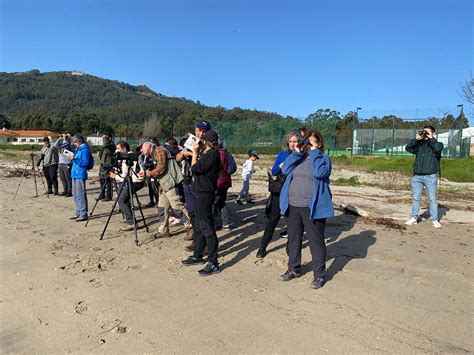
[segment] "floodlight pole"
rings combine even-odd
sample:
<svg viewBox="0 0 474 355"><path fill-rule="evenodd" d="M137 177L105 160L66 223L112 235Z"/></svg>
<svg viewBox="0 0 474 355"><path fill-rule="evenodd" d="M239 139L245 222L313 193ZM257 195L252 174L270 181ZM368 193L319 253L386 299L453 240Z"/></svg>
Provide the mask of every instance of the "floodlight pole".
<svg viewBox="0 0 474 355"><path fill-rule="evenodd" d="M352 124L352 143L351 156L354 155L354 150L355 132L355 125L356 119L358 122L359 114L359 110L363 110L362 109L361 107L357 107L356 110L355 115L355 119L353 119Z"/></svg>

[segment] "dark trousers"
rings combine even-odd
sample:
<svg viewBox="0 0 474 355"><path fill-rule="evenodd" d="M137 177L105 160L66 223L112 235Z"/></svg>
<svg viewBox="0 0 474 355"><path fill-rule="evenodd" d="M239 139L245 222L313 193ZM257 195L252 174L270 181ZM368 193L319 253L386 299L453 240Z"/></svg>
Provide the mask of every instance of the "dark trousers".
<svg viewBox="0 0 474 355"><path fill-rule="evenodd" d="M131 198L129 188L128 186L124 186L123 190L122 191L118 200L118 204L120 209L123 213L125 217L127 225L128 224L133 224L133 217L131 207ZM140 189L144 187L144 182L134 182L133 185L135 192L139 191ZM126 182L122 182L119 187L119 189L122 187L120 186Z"/></svg>
<svg viewBox="0 0 474 355"><path fill-rule="evenodd" d="M67 194L72 194L72 186L71 169L71 165L69 164L59 164L58 171L59 169L59 175L63 188L64 193Z"/></svg>
<svg viewBox="0 0 474 355"><path fill-rule="evenodd" d="M43 166L43 173L45 176L47 183L48 188L48 192L52 192L54 189L54 192L58 192L58 180L57 176L58 170L58 165L56 164L55 164L47 166Z"/></svg>
<svg viewBox="0 0 474 355"><path fill-rule="evenodd" d="M306 236L309 243L310 250L312 257L312 264L313 272L315 277L324 277L326 256L326 245L324 239L324 232L326 219L317 219L313 220L309 218L310 211L308 207L295 207L290 205L288 219L288 250L289 260L288 265L290 269L300 273L301 269L301 258L303 231L306 230Z"/></svg>
<svg viewBox="0 0 474 355"><path fill-rule="evenodd" d="M271 240L276 227L280 219L279 195L271 194L271 204L270 209L267 216L268 220L265 227L264 233L261 240L261 244L260 249L266 249Z"/></svg>
<svg viewBox="0 0 474 355"><path fill-rule="evenodd" d="M215 224L220 227L231 224L230 223L229 215L226 203L228 188L218 189L215 194L215 199L213 209L214 216L216 217Z"/></svg>
<svg viewBox="0 0 474 355"><path fill-rule="evenodd" d="M184 192L185 205L187 209L189 214L194 213L195 211L195 196L191 189L191 185L183 184L183 194Z"/></svg>
<svg viewBox="0 0 474 355"><path fill-rule="evenodd" d="M200 193L195 199L195 220L196 246L194 252L194 257L202 257L206 245L208 249L208 261L217 264L218 260L218 241L214 226L212 208L214 201L214 191L209 193Z"/></svg>
<svg viewBox="0 0 474 355"><path fill-rule="evenodd" d="M112 199L112 185L111 178L107 176L101 175L100 178L100 183L101 193L99 196L100 199L104 198L104 197L108 199ZM105 188L106 189L102 190L104 187L105 184Z"/></svg>
<svg viewBox="0 0 474 355"><path fill-rule="evenodd" d="M156 185L156 181L148 177L146 180L148 188L149 199L151 204L155 203L158 204L159 196Z"/></svg>

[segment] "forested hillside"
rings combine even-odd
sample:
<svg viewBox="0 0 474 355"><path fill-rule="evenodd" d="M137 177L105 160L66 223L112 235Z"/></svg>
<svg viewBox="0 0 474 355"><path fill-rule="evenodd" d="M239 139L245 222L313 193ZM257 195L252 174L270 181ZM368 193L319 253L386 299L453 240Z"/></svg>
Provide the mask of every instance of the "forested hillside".
<svg viewBox="0 0 474 355"><path fill-rule="evenodd" d="M229 122L237 123L250 120L264 121L280 120L284 118L278 114L237 108L209 107L183 98L169 97L155 92L143 85L136 86L121 82L104 79L78 72L67 71L43 73L36 70L17 73L0 73L0 112L6 125L16 129L50 129L56 131L67 131L88 134L97 132L112 131L117 135L128 136L136 136L156 134L180 134L190 129L196 119L200 118L222 123ZM289 117L284 119L296 123L295 119Z"/></svg>

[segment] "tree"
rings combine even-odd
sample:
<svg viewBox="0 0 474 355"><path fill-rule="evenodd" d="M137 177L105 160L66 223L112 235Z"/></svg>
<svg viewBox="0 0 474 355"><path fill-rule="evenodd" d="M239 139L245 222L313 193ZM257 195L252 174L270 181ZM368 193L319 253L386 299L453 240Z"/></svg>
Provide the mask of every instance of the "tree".
<svg viewBox="0 0 474 355"><path fill-rule="evenodd" d="M144 122L144 124L143 133L145 137L159 137L163 131L163 126L162 122L163 121L158 118L156 113L153 113L151 118Z"/></svg>
<svg viewBox="0 0 474 355"><path fill-rule="evenodd" d="M6 116L8 115L2 114L0 112L0 116L1 128L10 129L11 129L12 125L11 122L10 117Z"/></svg>

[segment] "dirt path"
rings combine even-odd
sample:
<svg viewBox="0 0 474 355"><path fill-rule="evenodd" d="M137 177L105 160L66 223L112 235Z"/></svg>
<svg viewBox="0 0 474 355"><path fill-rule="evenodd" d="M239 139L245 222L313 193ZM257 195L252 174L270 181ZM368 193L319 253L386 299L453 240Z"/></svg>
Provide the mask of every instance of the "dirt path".
<svg viewBox="0 0 474 355"><path fill-rule="evenodd" d="M184 352L198 353L273 353L436 352L461 353L474 351L473 332L473 287L472 248L474 225L463 219L473 214L452 206L447 213L441 230L435 230L427 223L404 229L338 213L327 225L328 260L327 265L328 283L318 291L308 288L311 281L309 247L304 243L304 276L288 283L276 281L286 268L285 239L278 238L278 229L264 262L256 262L255 255L266 219L263 213L265 183L253 184L254 192L262 193L255 205L239 206L229 203L235 227L230 233L219 232L221 274L206 278L198 277L195 267L185 268L179 262L185 257L183 233L166 240L151 240L146 231L140 231L141 247L134 247L131 233L119 233L120 216L115 214L104 241L97 240L106 218L92 219L88 228L67 218L72 214L73 200L62 197L33 197L33 181L27 178L17 199L11 202L19 179L1 179L0 184L0 218L2 225L0 258L1 266L1 346L4 353L64 353L68 352L119 353ZM390 210L406 216L406 194L390 196L404 200L387 204L377 190L348 187L334 187L334 197L366 201L366 206L390 205ZM146 209L153 232L157 229L155 210ZM103 215L111 208L111 203L100 203L97 213ZM241 185L237 182L232 191L237 192Z"/></svg>

